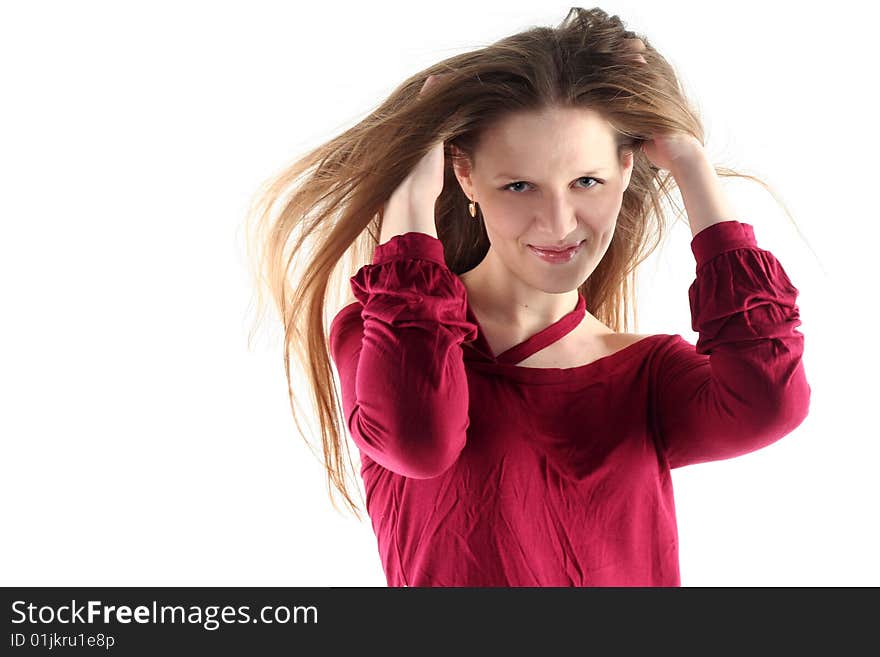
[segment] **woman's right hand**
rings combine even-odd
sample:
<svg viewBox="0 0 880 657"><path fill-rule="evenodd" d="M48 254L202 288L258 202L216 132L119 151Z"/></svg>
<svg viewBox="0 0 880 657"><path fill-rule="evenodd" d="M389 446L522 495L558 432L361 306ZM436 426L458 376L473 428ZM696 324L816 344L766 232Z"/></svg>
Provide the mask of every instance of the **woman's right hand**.
<svg viewBox="0 0 880 657"><path fill-rule="evenodd" d="M436 236L434 205L442 190L444 182L444 144L442 140L432 146L395 190L385 206L380 244L395 235L414 230L431 234ZM430 75L419 92L420 96L437 81L438 76Z"/></svg>

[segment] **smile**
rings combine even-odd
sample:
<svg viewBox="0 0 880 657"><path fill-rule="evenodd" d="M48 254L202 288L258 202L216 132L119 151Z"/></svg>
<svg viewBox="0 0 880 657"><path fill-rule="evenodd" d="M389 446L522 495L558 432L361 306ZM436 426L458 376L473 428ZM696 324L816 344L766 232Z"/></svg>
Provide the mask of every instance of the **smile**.
<svg viewBox="0 0 880 657"><path fill-rule="evenodd" d="M583 248L584 240L576 246L561 252L541 250L528 244L529 250L539 258L546 262L553 263L565 263L571 261Z"/></svg>

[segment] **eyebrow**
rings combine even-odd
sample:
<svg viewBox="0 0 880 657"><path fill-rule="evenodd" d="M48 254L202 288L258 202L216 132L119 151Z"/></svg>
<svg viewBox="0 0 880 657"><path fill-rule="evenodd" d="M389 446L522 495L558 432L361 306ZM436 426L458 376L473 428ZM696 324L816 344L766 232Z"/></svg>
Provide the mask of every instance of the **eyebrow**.
<svg viewBox="0 0 880 657"><path fill-rule="evenodd" d="M518 180L523 179L528 179L528 177L516 176L511 175L501 173L503 174L497 174L493 179L499 179L503 178L508 179L514 179ZM591 176L601 174L604 169L600 168L595 170L587 171L581 174L581 176Z"/></svg>

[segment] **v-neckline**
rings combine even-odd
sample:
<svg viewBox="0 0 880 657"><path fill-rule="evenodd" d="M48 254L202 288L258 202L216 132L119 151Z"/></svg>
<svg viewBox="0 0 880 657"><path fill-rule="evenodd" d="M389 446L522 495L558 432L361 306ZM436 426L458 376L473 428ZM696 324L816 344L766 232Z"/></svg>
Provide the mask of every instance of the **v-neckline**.
<svg viewBox="0 0 880 657"><path fill-rule="evenodd" d="M482 327L473 312L468 302L466 306L467 312L467 319L475 324L478 328L477 338L471 345L481 351L495 363L513 365L522 361L565 336L581 323L586 313L585 297L578 290L578 300L574 309L553 323L496 356L488 343Z"/></svg>

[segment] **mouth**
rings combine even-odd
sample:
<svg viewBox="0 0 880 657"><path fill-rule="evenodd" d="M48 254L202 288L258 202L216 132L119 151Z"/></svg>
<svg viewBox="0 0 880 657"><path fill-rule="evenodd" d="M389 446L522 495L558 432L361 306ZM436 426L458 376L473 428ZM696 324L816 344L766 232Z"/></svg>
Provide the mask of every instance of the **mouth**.
<svg viewBox="0 0 880 657"><path fill-rule="evenodd" d="M563 248L559 248L543 247L538 246L529 244L530 247L543 251L558 253L561 253L576 247L582 242L577 243L579 244L574 244L571 246Z"/></svg>
<svg viewBox="0 0 880 657"><path fill-rule="evenodd" d="M585 239L574 246L563 250L543 249L539 248L532 245L528 245L529 250L534 254L546 261L551 262L567 262L574 258L582 249Z"/></svg>

